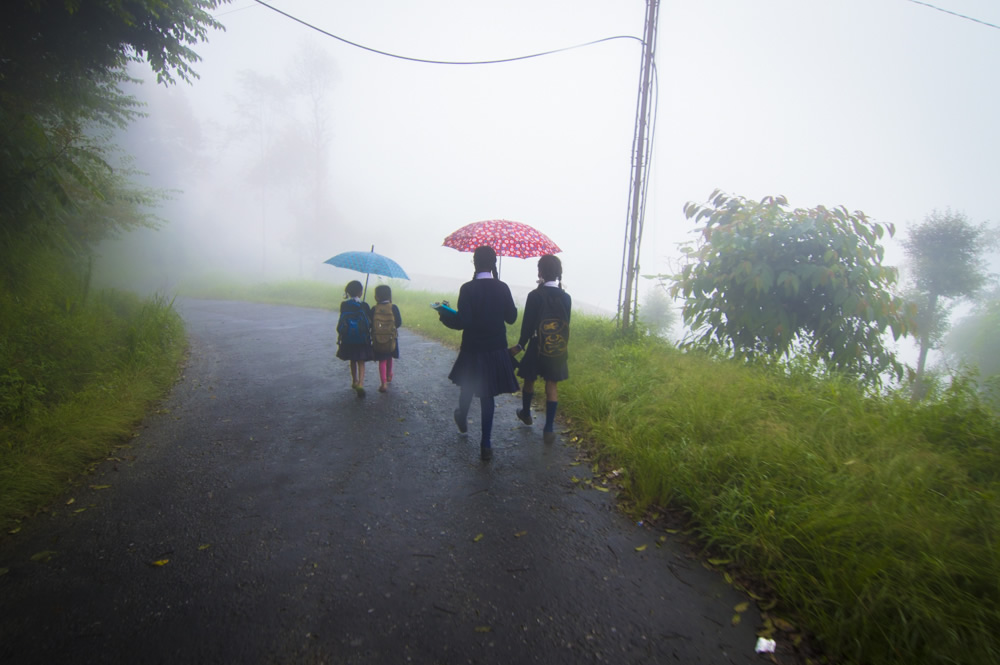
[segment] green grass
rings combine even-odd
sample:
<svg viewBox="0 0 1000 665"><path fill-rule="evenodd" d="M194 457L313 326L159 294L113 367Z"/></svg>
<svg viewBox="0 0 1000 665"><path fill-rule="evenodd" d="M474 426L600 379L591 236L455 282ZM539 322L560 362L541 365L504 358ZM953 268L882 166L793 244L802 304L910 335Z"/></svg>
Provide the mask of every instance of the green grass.
<svg viewBox="0 0 1000 665"><path fill-rule="evenodd" d="M16 521L45 507L89 466L107 456L112 449L127 439L153 402L161 397L176 378L185 343L182 321L169 302L157 297L143 300L132 294L114 291L87 293L86 279L68 268L57 254L38 251L25 266L19 284L5 283L0 291L0 524L7 532Z"/></svg>

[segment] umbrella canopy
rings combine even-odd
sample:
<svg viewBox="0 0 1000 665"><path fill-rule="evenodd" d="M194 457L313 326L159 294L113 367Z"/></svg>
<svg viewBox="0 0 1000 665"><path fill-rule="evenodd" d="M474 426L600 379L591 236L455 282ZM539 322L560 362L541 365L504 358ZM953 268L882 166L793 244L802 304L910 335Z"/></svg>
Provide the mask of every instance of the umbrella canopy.
<svg viewBox="0 0 1000 665"><path fill-rule="evenodd" d="M541 232L526 224L507 220L488 220L469 224L457 230L445 238L443 245L463 252L473 252L477 247L485 245L492 247L499 257L508 256L520 258L538 257L547 254L558 254L561 250L554 242Z"/></svg>
<svg viewBox="0 0 1000 665"><path fill-rule="evenodd" d="M394 278L409 279L408 275L399 264L389 258L371 251L347 251L339 254L323 262L325 263L367 274L375 274Z"/></svg>

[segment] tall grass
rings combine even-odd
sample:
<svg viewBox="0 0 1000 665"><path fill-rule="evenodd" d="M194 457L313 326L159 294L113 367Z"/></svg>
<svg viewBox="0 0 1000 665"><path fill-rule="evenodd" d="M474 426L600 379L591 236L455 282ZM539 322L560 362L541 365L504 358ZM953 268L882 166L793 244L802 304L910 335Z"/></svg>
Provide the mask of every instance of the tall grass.
<svg viewBox="0 0 1000 665"><path fill-rule="evenodd" d="M183 324L169 302L159 297L143 300L132 294L114 291L88 293L85 275L69 269L59 254L36 250L15 283L6 282L0 290L0 526L8 527L14 520L37 511L64 489L66 484L126 437L148 408L174 382L184 346Z"/></svg>

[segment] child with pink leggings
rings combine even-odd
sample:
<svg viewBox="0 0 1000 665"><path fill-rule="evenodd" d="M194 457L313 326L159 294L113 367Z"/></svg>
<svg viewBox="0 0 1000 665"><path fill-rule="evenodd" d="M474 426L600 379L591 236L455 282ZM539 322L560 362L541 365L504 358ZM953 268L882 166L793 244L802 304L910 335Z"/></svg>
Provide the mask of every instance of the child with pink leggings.
<svg viewBox="0 0 1000 665"><path fill-rule="evenodd" d="M391 351L381 349L377 338L378 332L374 329L372 335L376 337L374 347L374 359L378 361L381 384L379 388L379 392L386 392L388 384L393 380L393 360L399 358L398 342L394 338ZM373 310L373 324L378 317L376 310L390 309L396 329L400 328L402 324L400 312L397 306L391 303L392 296L391 289L388 285L380 285L375 288L375 296L376 304Z"/></svg>

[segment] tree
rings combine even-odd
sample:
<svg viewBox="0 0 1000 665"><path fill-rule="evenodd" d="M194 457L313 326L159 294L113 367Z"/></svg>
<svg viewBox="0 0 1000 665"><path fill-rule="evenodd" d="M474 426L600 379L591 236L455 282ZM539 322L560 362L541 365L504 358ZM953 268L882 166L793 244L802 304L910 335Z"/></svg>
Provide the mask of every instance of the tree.
<svg viewBox="0 0 1000 665"><path fill-rule="evenodd" d="M661 336L666 336L677 321L677 315L673 308L665 287L662 282L657 282L653 288L647 292L643 306L637 311L639 324L647 329L652 335Z"/></svg>
<svg viewBox="0 0 1000 665"><path fill-rule="evenodd" d="M1000 289L994 289L992 293L981 301L970 315L960 320L949 332L944 339L942 349L948 357L969 368L975 368L978 378L977 383L982 387L992 384L1000 389L1000 335L996 335L1000 327Z"/></svg>
<svg viewBox="0 0 1000 665"><path fill-rule="evenodd" d="M789 210L785 197L767 197L757 202L715 191L706 205L686 204L685 215L699 224L700 238L683 249L688 261L672 279L671 295L684 297L682 316L692 331L692 343L719 347L738 356L783 355L800 348L815 355L831 369L856 375L872 386L880 384L886 371L900 378L904 370L882 338L890 330L895 339L907 334L912 326L911 313L903 301L889 292L897 277L895 269L881 265L885 251L877 241L895 229L872 222L861 212L849 213L844 207Z"/></svg>
<svg viewBox="0 0 1000 665"><path fill-rule="evenodd" d="M85 243L119 227L130 214L122 206L135 210L149 200L147 193L129 188L115 162L106 129L124 126L141 112L138 102L119 87L130 79L125 68L130 62L147 61L164 84L196 77L191 65L199 59L189 45L205 38L208 28L222 26L206 12L227 0L122 0L115 2L11 0L0 5L0 227L0 256L15 238L56 245Z"/></svg>
<svg viewBox="0 0 1000 665"><path fill-rule="evenodd" d="M918 399L924 394L923 378L928 351L938 346L945 329L950 308L957 300L974 296L988 280L985 261L982 256L990 245L990 236L985 224L975 226L961 213L948 211L941 213L934 211L920 224L912 228L903 242L912 270L912 284L924 304L918 323L920 349L913 396Z"/></svg>

